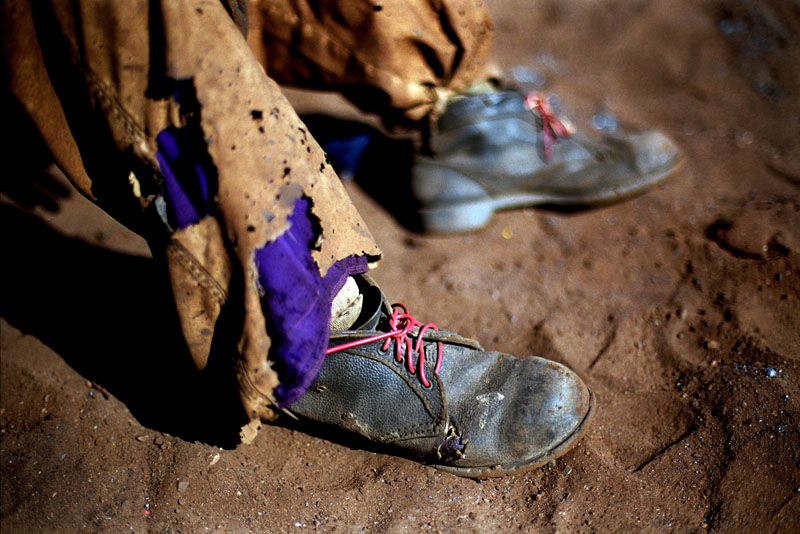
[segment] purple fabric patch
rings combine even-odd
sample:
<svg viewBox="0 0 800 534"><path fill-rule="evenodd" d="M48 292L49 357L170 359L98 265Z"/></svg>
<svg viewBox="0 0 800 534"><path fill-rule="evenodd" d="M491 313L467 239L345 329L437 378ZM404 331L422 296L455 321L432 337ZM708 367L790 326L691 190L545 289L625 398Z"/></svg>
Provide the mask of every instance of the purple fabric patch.
<svg viewBox="0 0 800 534"><path fill-rule="evenodd" d="M350 275L366 272L368 268L366 256L353 256L337 261L322 278L310 252L314 235L310 218L308 199L301 198L296 201L293 213L289 216L290 228L278 238L256 251L255 257L261 286L265 293L262 304L273 344L275 366L280 382L274 394L279 408L287 406L300 398L316 379L324 359L330 334L330 318L332 300Z"/></svg>
<svg viewBox="0 0 800 534"><path fill-rule="evenodd" d="M321 277L310 252L314 235L307 198L297 199L290 221L291 226L284 234L257 251L255 257L261 286L265 292L262 302L269 333L273 343L273 356L280 383L274 394L279 408L288 406L301 397L315 380L323 363L330 333L330 314L332 301L348 277L368 270L366 256L343 258L330 267L325 277ZM166 201L171 225L179 229L195 224L210 213L209 202L216 184L216 170L210 157L199 124L189 120L184 128L168 127L156 136L157 148L156 156L164 178ZM189 109L198 107L190 90L176 90L176 100Z"/></svg>
<svg viewBox="0 0 800 534"><path fill-rule="evenodd" d="M159 132L156 138L158 148L156 155L165 183L165 198L170 209L170 216L177 228L181 229L196 223L209 214L209 178L215 176L215 170L208 154L206 144L200 132L195 132L191 127L179 128L171 126Z"/></svg>

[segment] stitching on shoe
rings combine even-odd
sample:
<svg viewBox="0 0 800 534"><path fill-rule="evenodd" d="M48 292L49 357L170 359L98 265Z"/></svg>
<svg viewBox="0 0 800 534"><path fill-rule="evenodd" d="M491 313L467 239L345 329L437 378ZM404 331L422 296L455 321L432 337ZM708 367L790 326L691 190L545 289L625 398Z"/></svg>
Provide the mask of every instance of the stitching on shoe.
<svg viewBox="0 0 800 534"><path fill-rule="evenodd" d="M419 393L414 386L415 382L407 376L407 374L403 372L399 372L393 365L384 365L389 368L407 384L414 393L423 403L428 413L432 419L440 419L443 412L445 411L443 403L440 407L441 409L438 415L432 408L427 398ZM353 351L354 354L371 360L381 364L385 364L387 363L383 360L376 358L369 354L364 354L359 352ZM441 381L437 376L435 381L438 385L439 392L443 392ZM423 424L417 424L407 428L411 428L415 426L426 426ZM431 391L432 387L430 389L426 389L426 391Z"/></svg>
<svg viewBox="0 0 800 534"><path fill-rule="evenodd" d="M406 383L423 404L431 419L431 423L419 423L403 427L392 432L382 434L374 439L384 442L391 442L406 439L413 439L423 437L438 436L441 432L440 427L448 418L445 402L445 394L441 380L436 374L431 384L435 381L439 392L438 399L439 414L435 413L428 399L417 391L414 386L415 382L404 373L400 372L392 365L388 365L386 361L377 358L366 352L363 347L370 347L366 345L361 347L355 347L347 352L356 356L372 360L389 368ZM418 432L429 429L429 433L422 435L403 436L398 434Z"/></svg>

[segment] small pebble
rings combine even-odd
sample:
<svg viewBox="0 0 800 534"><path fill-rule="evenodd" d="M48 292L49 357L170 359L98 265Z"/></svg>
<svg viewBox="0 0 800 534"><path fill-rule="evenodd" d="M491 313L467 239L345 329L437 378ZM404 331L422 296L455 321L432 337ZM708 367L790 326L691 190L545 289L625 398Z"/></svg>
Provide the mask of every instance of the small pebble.
<svg viewBox="0 0 800 534"><path fill-rule="evenodd" d="M741 132L737 132L734 136L735 143L738 147L742 148L750 145L754 142L755 138L753 133L749 131L743 131Z"/></svg>
<svg viewBox="0 0 800 534"><path fill-rule="evenodd" d="M773 378L776 377L778 373L775 369L771 367L766 367L764 373L765 371L765 375L769 378Z"/></svg>
<svg viewBox="0 0 800 534"><path fill-rule="evenodd" d="M718 30L721 34L726 35L731 35L743 31L744 27L741 21L734 19L722 19L718 24Z"/></svg>

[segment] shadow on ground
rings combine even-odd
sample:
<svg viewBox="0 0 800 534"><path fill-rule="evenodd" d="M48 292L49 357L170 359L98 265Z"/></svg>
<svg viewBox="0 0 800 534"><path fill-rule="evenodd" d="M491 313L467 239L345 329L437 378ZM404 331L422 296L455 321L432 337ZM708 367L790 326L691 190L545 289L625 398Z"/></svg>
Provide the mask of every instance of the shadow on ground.
<svg viewBox="0 0 800 534"><path fill-rule="evenodd" d="M15 259L4 263L5 275L0 283L0 315L18 329L43 341L80 374L120 399L143 425L192 441L197 440L222 446L235 446L239 422L230 415L241 412L230 365L224 365L221 355L212 359L203 374L194 369L182 338L166 274L158 269L156 260L111 251L62 235L40 219L9 205L0 205L0 224L5 230L5 257Z"/></svg>
<svg viewBox="0 0 800 534"><path fill-rule="evenodd" d="M373 126L362 122L342 119L320 114L302 116L310 132L326 152L337 173L344 180L352 179L369 195L392 215L398 223L410 230L419 232L422 228L417 212L417 204L412 195L410 179L414 153L414 141L410 138L397 138L388 136Z"/></svg>

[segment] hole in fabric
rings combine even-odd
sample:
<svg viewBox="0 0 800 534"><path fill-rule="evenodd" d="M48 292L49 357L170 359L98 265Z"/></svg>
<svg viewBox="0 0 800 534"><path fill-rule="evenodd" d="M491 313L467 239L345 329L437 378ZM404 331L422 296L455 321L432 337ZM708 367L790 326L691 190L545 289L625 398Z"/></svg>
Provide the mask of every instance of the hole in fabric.
<svg viewBox="0 0 800 534"><path fill-rule="evenodd" d="M171 125L156 135L157 148L156 156L164 179L164 192L168 207L168 216L170 224L178 228L183 228L197 222L210 213L210 204L217 192L217 172L209 153L201 126L201 107L197 99L193 79L174 81L174 99L180 106L179 110L186 126L179 128Z"/></svg>
<svg viewBox="0 0 800 534"><path fill-rule="evenodd" d="M353 256L334 262L323 279L311 254L311 249L318 240L322 230L318 217L312 213L311 200L306 197L296 199L293 211L288 220L291 225L286 232L257 251L255 255L260 285L264 292L262 303L268 333L273 343L270 357L279 376L280 384L274 393L280 407L287 406L299 398L315 380L322 363L329 336L331 302L349 275L367 271L367 258Z"/></svg>

